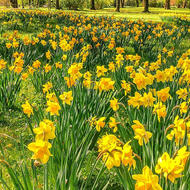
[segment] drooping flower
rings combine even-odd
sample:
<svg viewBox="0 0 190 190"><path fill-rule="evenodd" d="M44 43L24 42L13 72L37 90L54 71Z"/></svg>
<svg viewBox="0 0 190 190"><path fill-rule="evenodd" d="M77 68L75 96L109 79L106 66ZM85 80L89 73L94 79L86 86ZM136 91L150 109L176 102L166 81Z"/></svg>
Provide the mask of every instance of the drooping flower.
<svg viewBox="0 0 190 190"><path fill-rule="evenodd" d="M186 131L187 129L187 133L189 133L190 127L189 122L186 123L184 119L183 118L179 118L178 114L175 118L174 123L174 124L169 127L172 128L171 133L166 136L168 140L172 141L171 140L175 137L175 143L178 144L182 144L183 140L185 136Z"/></svg>
<svg viewBox="0 0 190 190"><path fill-rule="evenodd" d="M157 91L157 93L158 99L162 101L162 102L166 102L166 100L170 97L169 90L170 92L170 87L168 87L163 89L159 91Z"/></svg>
<svg viewBox="0 0 190 190"><path fill-rule="evenodd" d="M93 88L98 89L101 91L106 90L104 91L114 90L114 87L115 81L112 81L111 78L101 78L99 82L97 82L95 87Z"/></svg>
<svg viewBox="0 0 190 190"><path fill-rule="evenodd" d="M0 61L0 71L6 68L7 62L2 59Z"/></svg>
<svg viewBox="0 0 190 190"><path fill-rule="evenodd" d="M131 85L124 80L120 81L122 82L121 85L122 89L124 89L125 93L125 97L130 91L131 93Z"/></svg>
<svg viewBox="0 0 190 190"><path fill-rule="evenodd" d="M188 105L187 102L182 102L180 105L180 112L181 114L186 113L187 113L188 109Z"/></svg>
<svg viewBox="0 0 190 190"><path fill-rule="evenodd" d="M141 100L142 100L142 95L140 94L141 93L135 92L135 96L134 97L130 96L129 95L128 105L132 105L133 107L137 107L138 110L139 108L139 107L143 104Z"/></svg>
<svg viewBox="0 0 190 190"><path fill-rule="evenodd" d="M64 104L72 105L71 104L72 99L73 101L72 91L68 91L70 92L62 92L64 93L59 96L63 103Z"/></svg>
<svg viewBox="0 0 190 190"><path fill-rule="evenodd" d="M33 62L32 66L36 69L38 69L40 67L41 63L39 60L37 60Z"/></svg>
<svg viewBox="0 0 190 190"><path fill-rule="evenodd" d="M171 157L169 155L166 151L158 160L157 164L155 168L155 172L161 175L162 173L164 177L174 183L175 179L178 178L182 177L182 175L181 174L184 169L184 167L181 163L180 160L176 159L169 158Z"/></svg>
<svg viewBox="0 0 190 190"><path fill-rule="evenodd" d="M104 161L107 168L110 169L115 166L118 167L119 167L121 163L122 151L120 140L114 135L105 135L100 139L98 141L98 147L99 157L103 156L102 157L103 162Z"/></svg>
<svg viewBox="0 0 190 190"><path fill-rule="evenodd" d="M51 58L51 52L48 50L46 53L46 57L49 61Z"/></svg>
<svg viewBox="0 0 190 190"><path fill-rule="evenodd" d="M47 83L43 85L43 93L45 93L49 91L53 86L51 82L47 82Z"/></svg>
<svg viewBox="0 0 190 190"><path fill-rule="evenodd" d="M144 88L145 90L147 83L147 78L143 75L145 74L140 73L136 73L135 75L135 79L134 77L133 81L136 85L138 90L140 90Z"/></svg>
<svg viewBox="0 0 190 190"><path fill-rule="evenodd" d="M100 118L95 122L96 126L96 129L99 133L102 127L103 128L105 125L105 121L106 117L102 117Z"/></svg>
<svg viewBox="0 0 190 190"><path fill-rule="evenodd" d="M117 130L117 126L118 122L116 122L116 119L112 117L110 117L109 127L112 128L113 128L113 130L114 134Z"/></svg>
<svg viewBox="0 0 190 190"><path fill-rule="evenodd" d="M27 113L27 115L29 118L32 114L33 116L33 109L31 105L30 105L28 101L26 101L25 104L22 105L23 111L26 115Z"/></svg>
<svg viewBox="0 0 190 190"><path fill-rule="evenodd" d="M105 74L108 70L103 66L97 66L97 72L96 70L97 76L98 77L105 76Z"/></svg>
<svg viewBox="0 0 190 190"><path fill-rule="evenodd" d="M153 97L152 92L147 93L149 94L145 93L144 92L142 99L141 97L141 101L144 107L152 107L154 105L154 101L157 99Z"/></svg>
<svg viewBox="0 0 190 190"><path fill-rule="evenodd" d="M159 180L158 176L153 174L151 170L148 166L145 166L142 171L142 174L137 174L132 176L133 179L137 181L135 185L135 190L162 190L162 189L158 182L159 182Z"/></svg>
<svg viewBox="0 0 190 190"><path fill-rule="evenodd" d="M166 110L166 106L161 103L163 102L158 102L158 103L154 105L153 113L155 114L156 113L158 117L158 121L160 122L160 118L163 117L161 118L165 118L167 113Z"/></svg>
<svg viewBox="0 0 190 190"><path fill-rule="evenodd" d="M134 169L136 166L136 162L134 158L135 156L133 152L132 147L129 145L130 141L128 142L123 146L122 153L122 163L125 167L126 166L128 165L129 167L128 169L132 168L131 167L132 165Z"/></svg>
<svg viewBox="0 0 190 190"><path fill-rule="evenodd" d="M118 99L114 98L113 100L110 100L110 107L115 111L116 111L120 108L119 107Z"/></svg>
<svg viewBox="0 0 190 190"><path fill-rule="evenodd" d="M187 161L190 156L190 152L187 151L187 147L185 146L184 146L177 151L177 156L176 154L175 160L180 160L181 163L184 167Z"/></svg>
<svg viewBox="0 0 190 190"><path fill-rule="evenodd" d="M50 115L59 115L59 111L61 108L59 104L57 103L59 102L47 101L47 105L48 107L46 109L47 112L50 112Z"/></svg>
<svg viewBox="0 0 190 190"><path fill-rule="evenodd" d="M38 160L43 164L46 164L48 161L50 156L52 156L49 150L52 147L50 143L46 141L39 140L34 142L33 142L28 145L28 149L33 152L34 152L34 153L31 159Z"/></svg>
<svg viewBox="0 0 190 190"><path fill-rule="evenodd" d="M186 99L186 98L188 94L187 90L185 87L184 89L180 88L177 92L176 90L176 94L177 94L179 99L187 100Z"/></svg>
<svg viewBox="0 0 190 190"><path fill-rule="evenodd" d="M148 131L146 131L143 125L144 124L142 124L137 120L132 121L136 124L132 125L133 131L134 129L135 136L134 138L138 140L139 145L142 146L143 144L143 140L146 145L147 143L152 136L152 133Z"/></svg>
<svg viewBox="0 0 190 190"><path fill-rule="evenodd" d="M43 141L48 141L50 139L54 139L55 137L55 127L52 121L48 120L49 119L44 119L44 120L40 122L39 127L33 129L33 130L36 135L36 141L42 140Z"/></svg>

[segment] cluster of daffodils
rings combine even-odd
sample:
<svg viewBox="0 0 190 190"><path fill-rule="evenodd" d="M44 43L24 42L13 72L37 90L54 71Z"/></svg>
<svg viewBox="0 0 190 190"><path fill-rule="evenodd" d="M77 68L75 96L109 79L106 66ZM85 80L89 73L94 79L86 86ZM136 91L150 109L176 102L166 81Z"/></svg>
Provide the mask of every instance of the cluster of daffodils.
<svg viewBox="0 0 190 190"><path fill-rule="evenodd" d="M98 132L102 131L100 130L106 127L106 117L100 117L99 119L95 116L96 117L92 117L90 120L90 125L91 127L95 126L95 127ZM108 127L113 130L114 133L117 131L119 122L118 123L114 117L110 117L109 120Z"/></svg>
<svg viewBox="0 0 190 190"><path fill-rule="evenodd" d="M133 179L137 181L135 185L135 190L143 190L141 189L147 190L149 189L162 190L161 186L157 183L159 183L159 179L158 176L153 174L151 170L148 166L145 166L142 171L142 174L137 174L132 176Z"/></svg>
<svg viewBox="0 0 190 190"><path fill-rule="evenodd" d="M143 144L143 140L146 145L147 143L152 136L152 133L148 131L146 131L144 125L139 122L138 120L137 120L132 121L136 124L132 125L132 127L134 131L135 135L134 139L137 139L140 146L144 145Z"/></svg>
<svg viewBox="0 0 190 190"><path fill-rule="evenodd" d="M114 167L120 167L122 163L125 166L129 166L129 170L131 166L133 166L134 169L136 165L136 162L134 158L136 157L140 159L139 156L134 153L131 146L129 145L130 141L125 144L120 141L115 135L105 135L100 139L98 141L98 146L99 158L101 157L105 164L108 169L110 169ZM188 147L184 146L176 152L173 158L170 158L169 154L166 152L159 158L157 164L155 168L155 172L158 174L162 175L167 179L174 183L176 178L178 178L182 177L182 173L185 167L185 165L190 155L190 152L186 151ZM135 186L135 190L146 189L162 189L160 185L157 183L159 183L159 179L157 175L154 175L148 166L145 166L143 169L142 174L137 174L132 176L134 180L138 181L137 182ZM134 121L137 123L139 122Z"/></svg>
<svg viewBox="0 0 190 190"><path fill-rule="evenodd" d="M98 145L99 159L101 156L103 161L104 161L107 168L110 169L114 167L118 167L122 164L121 163L125 166L129 166L129 169L132 165L135 169L136 165L136 163L135 159L134 159L136 155L133 151L130 145L130 142L128 142L125 144L124 144L114 135L105 135L100 139L98 141Z"/></svg>
<svg viewBox="0 0 190 190"><path fill-rule="evenodd" d="M187 119L179 118L179 116L176 116L175 121L174 119L174 124L170 125L166 130L167 130L166 132L170 129L172 129L168 135L166 136L168 140L172 141L174 138L175 140L176 145L182 144L185 136L187 133L187 143L190 147L190 124L189 117L185 118Z"/></svg>
<svg viewBox="0 0 190 190"><path fill-rule="evenodd" d="M162 175L167 179L174 183L175 179L178 178L182 177L182 172L184 171L185 165L190 155L190 152L186 151L187 149L187 147L185 146L183 147L177 151L173 157L174 158L170 158L169 154L166 152L159 158L157 164L155 168L155 172L158 174Z"/></svg>
<svg viewBox="0 0 190 190"><path fill-rule="evenodd" d="M33 109L29 102L27 101L26 100L25 104L22 105L23 111L28 117L29 117L34 114Z"/></svg>
<svg viewBox="0 0 190 190"><path fill-rule="evenodd" d="M136 92L135 91L135 96L129 96L128 105L130 105L139 109L140 106L149 107L154 107L153 112L153 113L157 114L159 122L161 117L164 118L165 118L166 114L167 114L166 109L166 105L164 103L171 97L169 93L170 87L168 87L163 89L162 89L158 91L152 90L153 92L144 93L143 96L140 93ZM153 103L157 101L155 100L158 100L159 101L155 104ZM153 94L154 92L155 96L154 98Z"/></svg>
<svg viewBox="0 0 190 190"><path fill-rule="evenodd" d="M108 17L93 17L69 14L62 11L50 12L33 10L29 11L16 10L15 12L11 10L0 13L1 20L6 20L2 26L2 45L0 49L0 82L8 79L7 74L19 77L15 81L26 83L30 81L37 93L41 94L43 99L38 110L30 102L30 98L22 105L23 111L32 123L36 119L39 124L33 131L36 140L28 145L28 149L33 152L32 159L41 164L46 164L51 156L51 152L62 151L57 141L51 141L60 135L71 137L72 144L79 133L84 140L84 145L90 145L83 133L86 129L98 136L98 158L103 160L109 170L113 168L125 170L123 166L126 166L132 179L121 172L122 181L131 185L130 189L134 189L134 180L136 181L135 190L152 189L161 190L164 182L171 184L171 189L176 180L184 175L189 175L185 168L189 165L190 127L189 113L190 99L189 93L190 75L190 49L181 55L176 48L168 48L172 42L174 47L189 35L189 27L170 25L162 23L147 23L140 21L115 20ZM76 129L70 125L78 112L81 102L76 97L81 95L88 102L90 106L96 105L93 113L87 113L89 109L84 108L86 118L79 114L76 122L83 123L90 117L89 121L91 128L82 125L84 131L74 131L75 136L70 136L69 132ZM9 25L14 28L17 20L17 26L24 26L26 21L29 26L44 26L32 36L20 36L18 30L11 33L4 33ZM62 122L65 113L69 113L67 118L66 126L60 126L59 133L55 134L55 127L61 118ZM69 161L72 147L63 149L68 156L64 158L64 163L75 164ZM54 24L55 20L65 20L58 25L44 23L48 21ZM15 16L14 21L6 21L10 14ZM128 47L135 51L134 55L128 53ZM39 123L39 115L50 119L45 119ZM68 181L67 186L73 178L68 176L65 171ZM85 160L78 154L76 160ZM69 127L69 130L61 130L65 127ZM89 149L84 147L84 154ZM90 93L96 98L91 99ZM80 144L83 140L76 139ZM0 88L0 98L3 97ZM147 161L151 160L151 167ZM5 85L4 90L9 90ZM99 107L102 111L100 115Z"/></svg>
<svg viewBox="0 0 190 190"><path fill-rule="evenodd" d="M1 59L0 60L0 71L6 68L7 62L5 60Z"/></svg>
<svg viewBox="0 0 190 190"><path fill-rule="evenodd" d="M61 110L61 106L59 105L59 101L54 92L50 92L53 87L53 86L51 82L47 82L47 83L43 85L43 93L47 94L46 95L47 102L47 106L46 111L50 113L50 115L55 115L59 116L59 111ZM71 105L72 99L73 101L72 91L67 91L69 92L62 92L64 93L59 96L60 100L62 100L62 104L65 105L65 104L70 105Z"/></svg>
<svg viewBox="0 0 190 190"><path fill-rule="evenodd" d="M14 61L13 65L8 68L10 69L8 70L13 71L18 74L21 73L21 72L23 69L24 62L23 57L24 57L24 53L20 52L22 53L15 52L13 55L14 59Z"/></svg>
<svg viewBox="0 0 190 190"><path fill-rule="evenodd" d="M52 155L49 150L52 146L50 142L47 141L56 137L55 134L55 127L53 122L47 119L44 119L44 120L40 122L39 127L33 129L34 133L36 134L35 138L35 142L33 142L28 145L28 149L34 153L31 159L33 159L41 163L42 164L44 164L48 162L50 156L52 156Z"/></svg>

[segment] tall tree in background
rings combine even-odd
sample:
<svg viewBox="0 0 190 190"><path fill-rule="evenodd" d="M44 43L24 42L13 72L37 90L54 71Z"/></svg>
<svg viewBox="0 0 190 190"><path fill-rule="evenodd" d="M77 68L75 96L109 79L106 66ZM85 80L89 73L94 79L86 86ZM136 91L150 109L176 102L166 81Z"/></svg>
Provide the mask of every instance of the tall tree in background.
<svg viewBox="0 0 190 190"><path fill-rule="evenodd" d="M120 1L122 0L116 0L116 11L119 12L120 12Z"/></svg>
<svg viewBox="0 0 190 190"><path fill-rule="evenodd" d="M40 0L37 0L36 3L36 7L38 7L39 9L40 5Z"/></svg>
<svg viewBox="0 0 190 190"><path fill-rule="evenodd" d="M91 10L95 10L95 0L91 0Z"/></svg>
<svg viewBox="0 0 190 190"><path fill-rule="evenodd" d="M114 0L114 6L116 9L116 3L117 5L116 1L118 0Z"/></svg>
<svg viewBox="0 0 190 190"><path fill-rule="evenodd" d="M142 12L149 12L149 0L145 0L143 1L144 7L144 11Z"/></svg>
<svg viewBox="0 0 190 190"><path fill-rule="evenodd" d="M29 0L29 8L31 8L31 0Z"/></svg>
<svg viewBox="0 0 190 190"><path fill-rule="evenodd" d="M51 0L48 0L48 9L51 9Z"/></svg>
<svg viewBox="0 0 190 190"><path fill-rule="evenodd" d="M125 0L121 0L121 7L124 8L125 2Z"/></svg>
<svg viewBox="0 0 190 190"><path fill-rule="evenodd" d="M18 1L16 0L10 0L11 6L14 8L18 8Z"/></svg>
<svg viewBox="0 0 190 190"><path fill-rule="evenodd" d="M186 8L187 6L187 0L184 0L183 2L183 6L181 7Z"/></svg>
<svg viewBox="0 0 190 190"><path fill-rule="evenodd" d="M56 9L60 9L59 2L59 0L56 0Z"/></svg>
<svg viewBox="0 0 190 190"><path fill-rule="evenodd" d="M139 0L136 0L136 6L139 7Z"/></svg>
<svg viewBox="0 0 190 190"><path fill-rule="evenodd" d="M170 0L165 0L165 9L170 9Z"/></svg>
<svg viewBox="0 0 190 190"><path fill-rule="evenodd" d="M22 0L22 7L24 10L24 0Z"/></svg>

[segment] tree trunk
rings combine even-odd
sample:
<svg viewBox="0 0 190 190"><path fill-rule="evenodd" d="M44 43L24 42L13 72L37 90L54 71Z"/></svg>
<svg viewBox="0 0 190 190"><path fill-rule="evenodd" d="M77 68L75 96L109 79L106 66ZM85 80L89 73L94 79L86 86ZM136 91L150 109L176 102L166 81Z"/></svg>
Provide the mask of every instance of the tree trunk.
<svg viewBox="0 0 190 190"><path fill-rule="evenodd" d="M48 0L48 9L51 9L51 0Z"/></svg>
<svg viewBox="0 0 190 190"><path fill-rule="evenodd" d="M183 8L186 8L187 6L187 0L184 0L183 3Z"/></svg>
<svg viewBox="0 0 190 190"><path fill-rule="evenodd" d="M24 0L22 0L22 9L24 9Z"/></svg>
<svg viewBox="0 0 190 190"><path fill-rule="evenodd" d="M144 0L143 5L144 3L144 11L142 12L149 12L149 0Z"/></svg>
<svg viewBox="0 0 190 190"><path fill-rule="evenodd" d="M165 0L165 9L170 9L170 0Z"/></svg>
<svg viewBox="0 0 190 190"><path fill-rule="evenodd" d="M37 9L38 8L40 7L40 3L39 0L37 0L36 5Z"/></svg>
<svg viewBox="0 0 190 190"><path fill-rule="evenodd" d="M136 6L139 7L139 0L136 0Z"/></svg>
<svg viewBox="0 0 190 190"><path fill-rule="evenodd" d="M59 2L59 0L56 0L56 9L60 9Z"/></svg>
<svg viewBox="0 0 190 190"><path fill-rule="evenodd" d="M118 0L114 0L114 6L116 9L116 3L117 5L116 1Z"/></svg>
<svg viewBox="0 0 190 190"><path fill-rule="evenodd" d="M120 0L116 0L116 11L119 12L120 12Z"/></svg>
<svg viewBox="0 0 190 190"><path fill-rule="evenodd" d="M96 10L95 7L95 0L91 0L91 10Z"/></svg>
<svg viewBox="0 0 190 190"><path fill-rule="evenodd" d="M31 8L31 0L29 0L29 8Z"/></svg>
<svg viewBox="0 0 190 190"><path fill-rule="evenodd" d="M121 0L121 7L124 8L125 2L125 0Z"/></svg>

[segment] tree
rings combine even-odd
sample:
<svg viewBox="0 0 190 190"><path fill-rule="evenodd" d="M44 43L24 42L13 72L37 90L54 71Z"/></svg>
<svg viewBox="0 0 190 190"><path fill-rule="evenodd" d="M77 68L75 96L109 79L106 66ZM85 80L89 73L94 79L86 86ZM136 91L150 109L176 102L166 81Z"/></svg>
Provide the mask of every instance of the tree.
<svg viewBox="0 0 190 190"><path fill-rule="evenodd" d="M95 10L95 0L91 0L91 10Z"/></svg>
<svg viewBox="0 0 190 190"><path fill-rule="evenodd" d="M16 0L10 0L11 6L14 8L18 8L18 1Z"/></svg>
<svg viewBox="0 0 190 190"><path fill-rule="evenodd" d="M39 9L40 5L40 0L37 0L36 3L36 7L38 7Z"/></svg>
<svg viewBox="0 0 190 190"><path fill-rule="evenodd" d="M120 0L116 0L116 11L119 12L120 12Z"/></svg>
<svg viewBox="0 0 190 190"><path fill-rule="evenodd" d="M121 0L121 7L124 8L125 2L125 0Z"/></svg>
<svg viewBox="0 0 190 190"><path fill-rule="evenodd" d="M59 0L56 0L56 9L60 9L59 2Z"/></svg>
<svg viewBox="0 0 190 190"><path fill-rule="evenodd" d="M136 6L139 7L139 0L136 0Z"/></svg>
<svg viewBox="0 0 190 190"><path fill-rule="evenodd" d="M22 0L22 7L24 10L24 0Z"/></svg>
<svg viewBox="0 0 190 190"><path fill-rule="evenodd" d="M184 0L183 2L183 6L181 7L186 8L187 6L187 0Z"/></svg>
<svg viewBox="0 0 190 190"><path fill-rule="evenodd" d="M149 0L145 0L143 1L144 7L144 11L142 12L149 12Z"/></svg>
<svg viewBox="0 0 190 190"><path fill-rule="evenodd" d="M48 0L48 9L51 9L51 0Z"/></svg>
<svg viewBox="0 0 190 190"><path fill-rule="evenodd" d="M29 8L31 8L31 0L29 0Z"/></svg>
<svg viewBox="0 0 190 190"><path fill-rule="evenodd" d="M118 0L114 0L114 6L116 9L116 3L117 5L116 1Z"/></svg>
<svg viewBox="0 0 190 190"><path fill-rule="evenodd" d="M165 9L170 9L170 0L165 0Z"/></svg>

